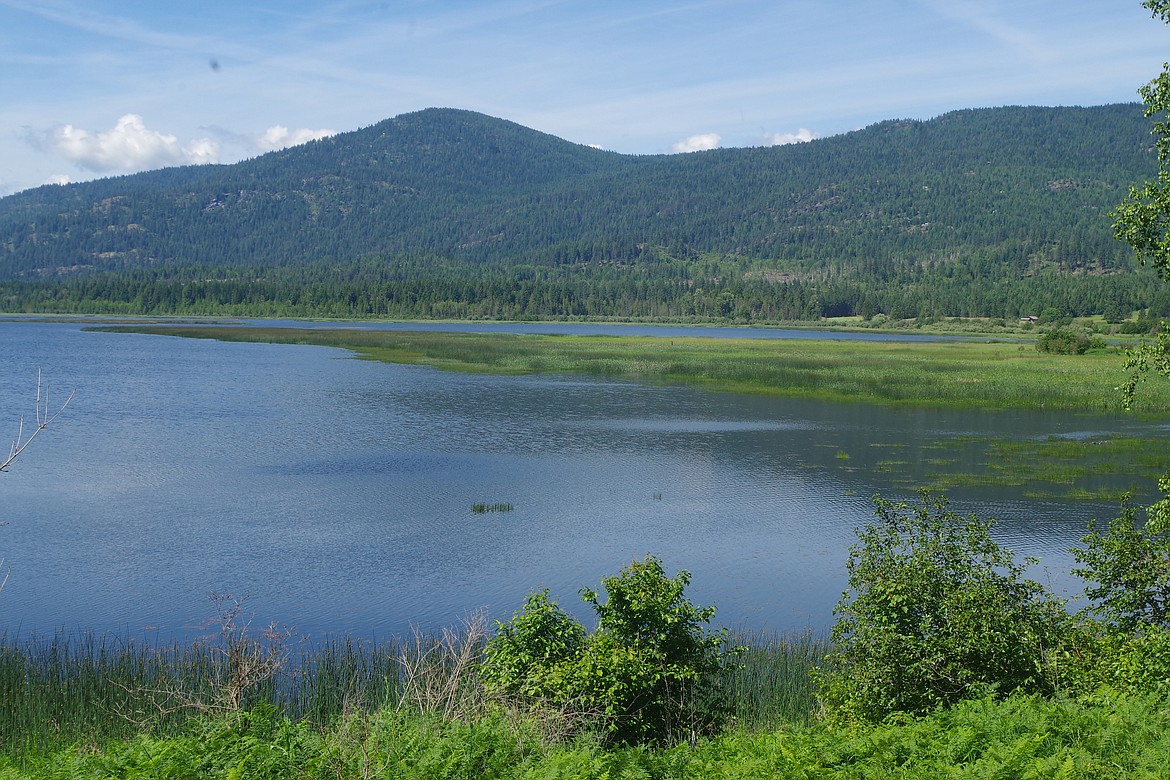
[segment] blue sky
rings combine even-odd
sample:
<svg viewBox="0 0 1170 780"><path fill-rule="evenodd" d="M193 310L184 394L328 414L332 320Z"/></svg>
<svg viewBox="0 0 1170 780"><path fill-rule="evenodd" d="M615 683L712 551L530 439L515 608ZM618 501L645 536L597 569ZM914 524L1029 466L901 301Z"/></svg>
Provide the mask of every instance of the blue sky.
<svg viewBox="0 0 1170 780"><path fill-rule="evenodd" d="M76 181L189 162L232 162L323 134L356 129L402 113L437 105L481 111L577 142L626 153L669 153L723 146L757 146L837 134L890 118L929 118L953 109L1006 105L1092 105L1137 100L1136 90L1170 60L1170 30L1133 0L698 0L690 2L583 0L344 0L337 2L220 0L180 3L146 0L0 0L0 195L51 181Z"/></svg>

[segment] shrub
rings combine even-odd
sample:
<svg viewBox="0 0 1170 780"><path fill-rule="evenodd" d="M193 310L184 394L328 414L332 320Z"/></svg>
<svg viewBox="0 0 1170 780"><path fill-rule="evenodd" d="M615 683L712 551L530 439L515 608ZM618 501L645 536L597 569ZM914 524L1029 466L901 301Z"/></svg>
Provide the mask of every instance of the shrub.
<svg viewBox="0 0 1170 780"><path fill-rule="evenodd" d="M482 674L485 684L490 689L526 699L530 702L544 700L565 703L567 698L562 668L578 659L584 651L586 633L583 627L549 598L549 593L546 589L528 596L523 608L506 623L496 622L497 633L487 641Z"/></svg>
<svg viewBox="0 0 1170 780"><path fill-rule="evenodd" d="M642 562L634 561L617 575L602 580L608 599L601 603L597 593L585 588L580 594L598 615L598 628L589 646L580 680L587 701L604 708L607 715L614 719L614 733L622 742L668 741L680 734L709 730L717 719L712 702L700 702L704 688L716 679L723 670L726 632L708 632L705 627L714 617L715 607L696 608L683 594L691 576L686 570L668 578L659 559L649 556Z"/></svg>
<svg viewBox="0 0 1170 780"><path fill-rule="evenodd" d="M1015 692L1050 693L1054 685L1045 654L1062 640L1071 622L1060 603L1037 584L1024 578L1024 567L990 537L992 522L949 512L946 500L923 491L917 507L876 499L877 521L857 533L861 544L853 546L847 566L850 587L836 609L838 619L832 633L834 646L819 677L823 701L832 714L848 719L879 720L894 712L923 713L967 699Z"/></svg>
<svg viewBox="0 0 1170 780"><path fill-rule="evenodd" d="M1151 318L1141 317L1133 320L1125 320L1119 323L1119 333L1130 335L1147 335L1153 333L1159 327L1159 322Z"/></svg>
<svg viewBox="0 0 1170 780"><path fill-rule="evenodd" d="M714 616L714 607L698 608L683 595L691 577L685 570L669 578L659 560L649 555L644 561L634 561L617 575L601 581L608 597L603 603L595 590L582 589L582 599L592 606L598 618L597 630L589 634L542 592L533 595L508 623L497 623L498 633L487 642L482 674L489 690L515 697L531 707L550 705L596 717L612 743L665 743L713 730L720 719L720 708L705 693L713 689L727 667L726 632L710 632L705 627Z"/></svg>
<svg viewBox="0 0 1170 780"><path fill-rule="evenodd" d="M1085 594L1094 602L1089 611L1103 619L1109 625L1127 633L1150 627L1170 628L1170 472L1159 480L1159 487L1165 498L1145 509L1146 521L1139 526L1136 508L1127 501L1123 502L1121 514L1102 532L1092 527L1082 539L1083 547L1072 551L1080 566L1074 573L1090 582Z"/></svg>
<svg viewBox="0 0 1170 780"><path fill-rule="evenodd" d="M1129 696L1153 696L1164 702L1170 693L1170 630L1151 626L1137 632L1128 632L1094 621L1088 621L1080 625L1070 648L1076 649L1065 653L1059 666L1061 692L1069 696L1097 698L1108 690Z"/></svg>
<svg viewBox="0 0 1170 780"><path fill-rule="evenodd" d="M1042 334L1036 341L1036 350L1042 352L1061 354L1085 354L1093 345L1092 340L1087 336L1063 329L1053 329Z"/></svg>

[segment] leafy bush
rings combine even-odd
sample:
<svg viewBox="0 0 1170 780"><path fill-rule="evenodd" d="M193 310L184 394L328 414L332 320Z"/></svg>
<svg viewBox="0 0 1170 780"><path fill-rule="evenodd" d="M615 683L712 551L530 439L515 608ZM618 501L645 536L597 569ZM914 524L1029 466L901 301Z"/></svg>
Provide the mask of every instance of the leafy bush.
<svg viewBox="0 0 1170 780"><path fill-rule="evenodd" d="M1130 335L1148 335L1155 331L1159 326L1159 321L1146 317L1140 317L1133 320L1125 320L1120 323L1118 329L1120 333Z"/></svg>
<svg viewBox="0 0 1170 780"><path fill-rule="evenodd" d="M1157 482L1163 498L1144 509L1145 521L1139 523L1138 510L1126 498L1120 514L1102 531L1092 527L1082 539L1083 546L1072 551L1080 566L1073 572L1088 581L1086 596L1092 601L1085 613L1101 622L1086 621L1076 653L1068 659L1064 676L1066 687L1073 693L1090 694L1103 687L1130 694L1166 696L1170 691L1170 472Z"/></svg>
<svg viewBox="0 0 1170 780"><path fill-rule="evenodd" d="M496 622L497 633L488 640L485 650L485 659L481 672L487 688L531 700L544 700L565 703L566 695L563 668L582 656L587 636L584 627L560 608L546 589L528 596L523 608L506 623Z"/></svg>
<svg viewBox="0 0 1170 780"><path fill-rule="evenodd" d="M853 546L847 566L850 588L836 608L838 619L831 636L835 645L819 675L824 703L832 714L849 719L879 720L894 712L923 713L967 699L1015 692L1050 693L1055 685L1047 664L1046 651L1058 645L1071 623L1061 604L1037 584L1024 578L1024 568L990 536L992 522L949 512L946 500L923 491L917 507L876 499L877 521L857 533L861 544Z"/></svg>
<svg viewBox="0 0 1170 780"><path fill-rule="evenodd" d="M1083 354L1094 346L1092 341L1088 336L1063 329L1053 329L1042 334L1036 341L1036 350L1042 352L1061 354Z"/></svg>
<svg viewBox="0 0 1170 780"><path fill-rule="evenodd" d="M1079 625L1074 639L1058 665L1061 692L1067 696L1097 699L1111 691L1129 696L1153 696L1164 702L1170 693L1170 630L1151 626L1137 632L1128 632L1094 621L1089 621Z"/></svg>
<svg viewBox="0 0 1170 780"><path fill-rule="evenodd" d="M1139 527L1136 508L1127 501L1123 503L1121 514L1102 532L1094 528L1082 539L1083 547L1072 551L1081 567L1073 572L1090 582L1085 594L1096 603L1089 610L1120 631L1133 632L1148 627L1170 628L1170 473L1160 479L1158 484L1165 498L1145 509L1146 519Z"/></svg>
<svg viewBox="0 0 1170 780"><path fill-rule="evenodd" d="M482 674L489 690L516 697L531 706L552 705L598 717L610 740L621 743L660 743L711 731L719 720L719 707L703 693L712 689L726 668L726 632L709 632L705 627L714 616L714 607L696 608L683 593L691 578L686 570L668 578L660 560L649 555L644 561L634 561L617 575L602 580L608 599L603 602L596 591L583 589L581 598L592 606L598 618L597 630L589 634L543 592L532 595L508 623L498 623L498 632L487 643Z"/></svg>

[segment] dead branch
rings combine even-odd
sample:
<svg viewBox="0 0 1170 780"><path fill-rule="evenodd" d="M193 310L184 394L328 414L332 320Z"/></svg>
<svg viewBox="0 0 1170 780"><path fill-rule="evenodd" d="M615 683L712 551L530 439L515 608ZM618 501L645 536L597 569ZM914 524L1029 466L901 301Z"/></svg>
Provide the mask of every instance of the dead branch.
<svg viewBox="0 0 1170 780"><path fill-rule="evenodd" d="M213 662L212 677L206 681L211 690L201 691L190 685L184 686L182 676L155 686L127 686L113 682L135 698L146 700L136 705L137 711L121 708L114 712L133 724L138 725L151 722L152 717L166 716L183 711L202 714L226 714L240 711L247 702L248 694L284 669L292 652L293 644L304 640L292 630L271 625L259 632L251 628L251 615L245 612L244 599L212 592L209 596L214 610L209 627L216 629L212 639L196 642L196 647L202 649Z"/></svg>
<svg viewBox="0 0 1170 780"><path fill-rule="evenodd" d="M41 432L57 419L74 397L76 391L71 391L66 399L55 411L51 412L49 393L49 386L43 383L41 372L38 368L37 390L35 416L35 424L26 439L25 436L25 416L21 415L18 427L18 434L10 449L8 457L0 463L0 472L7 472L10 466Z"/></svg>
<svg viewBox="0 0 1170 780"><path fill-rule="evenodd" d="M486 619L481 611L466 618L461 629L444 628L439 637L428 636L416 628L412 630L412 643L402 650L398 659L403 671L404 685L399 707L410 705L422 713L433 712L448 720L467 720L483 708L484 694L475 668L479 661L487 634Z"/></svg>

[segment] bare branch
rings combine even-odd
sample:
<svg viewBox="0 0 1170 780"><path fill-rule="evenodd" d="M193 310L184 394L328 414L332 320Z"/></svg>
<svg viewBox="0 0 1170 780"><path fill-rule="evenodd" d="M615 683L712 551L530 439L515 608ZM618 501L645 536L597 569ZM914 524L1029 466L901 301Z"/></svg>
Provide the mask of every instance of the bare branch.
<svg viewBox="0 0 1170 780"><path fill-rule="evenodd" d="M16 439L12 444L7 458L0 463L0 472L6 472L16 459L42 431L55 421L74 398L75 391L71 391L66 400L52 412L49 403L49 387L42 382L41 372L38 368L38 373L35 418L35 425L26 439L24 434L25 426L25 417L21 415Z"/></svg>

